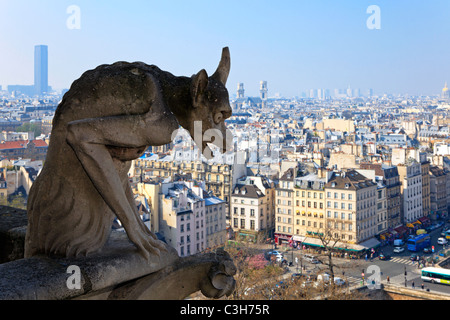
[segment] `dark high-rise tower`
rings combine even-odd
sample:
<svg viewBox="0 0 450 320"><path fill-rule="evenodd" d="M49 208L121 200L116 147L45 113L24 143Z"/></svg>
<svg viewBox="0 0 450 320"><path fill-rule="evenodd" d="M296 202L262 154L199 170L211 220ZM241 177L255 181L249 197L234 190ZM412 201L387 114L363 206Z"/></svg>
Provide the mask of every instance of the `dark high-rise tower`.
<svg viewBox="0 0 450 320"><path fill-rule="evenodd" d="M48 91L48 47L45 45L35 45L34 60L34 87L36 95L42 95Z"/></svg>

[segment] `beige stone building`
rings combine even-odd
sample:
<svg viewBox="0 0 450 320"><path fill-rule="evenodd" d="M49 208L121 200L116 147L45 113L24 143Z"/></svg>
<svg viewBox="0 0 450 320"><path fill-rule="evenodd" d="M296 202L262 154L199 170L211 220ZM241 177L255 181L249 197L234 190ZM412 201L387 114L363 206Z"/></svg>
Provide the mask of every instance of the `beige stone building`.
<svg viewBox="0 0 450 320"><path fill-rule="evenodd" d="M291 242L294 234L294 204L295 198L294 183L297 167L295 167L287 170L279 180L278 188L275 191L275 215L276 219L275 224L275 242L279 244Z"/></svg>
<svg viewBox="0 0 450 320"><path fill-rule="evenodd" d="M262 240L272 237L275 226L274 201L274 185L267 178L260 176L249 176L241 179L237 182L231 195L231 217L230 222L236 238L246 238L252 240Z"/></svg>
<svg viewBox="0 0 450 320"><path fill-rule="evenodd" d="M173 178L177 175L189 176L193 179L204 183L207 192L211 192L214 196L224 200L227 204L226 208L227 216L229 216L229 205L232 188L238 179L245 175L245 164L233 163L235 164L219 163L210 163L198 160L196 161L175 161L169 156L160 159L157 155L147 158L138 159L134 161L134 175L138 177L142 176L142 179Z"/></svg>
<svg viewBox="0 0 450 320"><path fill-rule="evenodd" d="M293 229L294 233L293 238L294 242L301 241L308 236L313 236L319 233L323 232L324 226L326 222L326 209L325 192L324 187L327 182L327 175L332 172L325 170L321 170L316 173L311 173L304 176L295 178L294 193L294 225Z"/></svg>
<svg viewBox="0 0 450 320"><path fill-rule="evenodd" d="M327 210L327 223L326 227L335 239L352 244L357 244L373 238L377 233L377 221L376 200L377 184L354 170L349 170L335 175L325 186Z"/></svg>
<svg viewBox="0 0 450 320"><path fill-rule="evenodd" d="M430 205L433 219L437 217L437 215L446 217L448 215L447 198L450 195L447 195L447 173L441 168L437 166L431 166L429 171L430 181Z"/></svg>

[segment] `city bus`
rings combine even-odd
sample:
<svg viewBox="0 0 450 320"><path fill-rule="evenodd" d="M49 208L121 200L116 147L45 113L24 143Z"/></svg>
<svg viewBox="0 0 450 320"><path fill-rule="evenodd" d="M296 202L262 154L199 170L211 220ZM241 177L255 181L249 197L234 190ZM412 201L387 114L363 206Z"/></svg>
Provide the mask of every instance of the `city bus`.
<svg viewBox="0 0 450 320"><path fill-rule="evenodd" d="M431 246L431 239L429 234L422 234L415 237L413 237L407 240L407 249L410 251L416 251L414 252L420 251L427 247Z"/></svg>
<svg viewBox="0 0 450 320"><path fill-rule="evenodd" d="M445 237L446 239L450 240L450 228L449 230L445 231Z"/></svg>
<svg viewBox="0 0 450 320"><path fill-rule="evenodd" d="M421 270L421 280L426 281L434 283L439 283L443 284L450 285L450 271L449 269L430 267L426 267Z"/></svg>

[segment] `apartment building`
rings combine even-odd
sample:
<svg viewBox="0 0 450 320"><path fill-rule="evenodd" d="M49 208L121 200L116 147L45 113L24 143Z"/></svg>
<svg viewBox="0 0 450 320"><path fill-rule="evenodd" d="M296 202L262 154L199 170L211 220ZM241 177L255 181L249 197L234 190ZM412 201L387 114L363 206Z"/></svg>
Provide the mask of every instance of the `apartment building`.
<svg viewBox="0 0 450 320"><path fill-rule="evenodd" d="M377 233L377 212L376 208L377 184L356 171L351 169L347 171L336 173L325 186L326 200L326 222L325 229L334 239L338 239L342 242L357 244L373 238Z"/></svg>
<svg viewBox="0 0 450 320"><path fill-rule="evenodd" d="M230 199L232 189L237 180L246 175L246 165L237 159L238 156L228 162L217 163L198 160L182 160L189 159L189 156L180 157L179 155L175 162L173 155L167 156L150 155L149 157L145 157L135 160L133 164L134 168L133 175L142 179L173 178L177 175L189 176L194 180L204 182L205 190L218 198L223 199L226 203L226 211L227 219L229 219ZM192 149L190 153L195 153Z"/></svg>
<svg viewBox="0 0 450 320"><path fill-rule="evenodd" d="M371 177L378 185L379 191L381 185L385 187L383 192L377 194L377 204L378 218L380 223L377 228L380 230L384 230L393 229L398 226L402 225L401 214L401 203L400 184L397 166L390 166L379 163L361 163L359 172L364 175L369 170L373 170L373 173ZM382 204L384 197L386 200L386 219L384 216L385 209L383 204Z"/></svg>
<svg viewBox="0 0 450 320"><path fill-rule="evenodd" d="M186 256L200 252L206 249L206 244L205 201L196 195L186 186L182 184L172 183L168 183L161 186L161 195L160 204L161 206L159 231L167 243L176 249L180 256Z"/></svg>
<svg viewBox="0 0 450 320"><path fill-rule="evenodd" d="M402 221L404 225L411 224L424 216L422 204L423 199L422 194L422 172L420 163L414 160L410 160L405 164L398 164L397 167L399 174L401 185L401 196L402 200L401 203L402 209L401 211L403 215Z"/></svg>
<svg viewBox="0 0 450 320"><path fill-rule="evenodd" d="M137 197L144 197L149 209L150 219L150 230L161 235L167 243L175 248L180 256L187 256L211 248L224 244L227 240L226 227L226 202L219 198L209 196L204 189L193 181L180 181L167 183L147 182L137 183L137 189L133 191Z"/></svg>
<svg viewBox="0 0 450 320"><path fill-rule="evenodd" d="M227 205L225 201L219 198L213 196L204 199L205 207L205 230L206 242L205 244L206 248L213 248L222 245L226 242L227 238L226 227L226 207Z"/></svg>
<svg viewBox="0 0 450 320"><path fill-rule="evenodd" d="M275 213L276 217L275 226L275 242L279 244L291 242L294 234L294 214L295 206L294 208L295 195L294 186L297 168L296 166L288 169L279 180L278 188L275 191Z"/></svg>
<svg viewBox="0 0 450 320"><path fill-rule="evenodd" d="M437 166L431 166L429 171L430 185L430 205L433 218L441 217L442 216L446 217L448 213L447 202L447 175L445 171L441 168Z"/></svg>
<svg viewBox="0 0 450 320"><path fill-rule="evenodd" d="M326 199L324 187L327 182L327 177L322 175L322 173L329 174L331 171L321 170L317 172L307 174L307 175L295 178L294 193L294 212L294 232L293 241L300 241L307 236L312 236L317 234L323 232L326 219Z"/></svg>
<svg viewBox="0 0 450 320"><path fill-rule="evenodd" d="M377 228L376 230L377 234L381 234L387 231L388 229L388 219L387 196L387 187L381 182L383 181L378 181L377 184L376 211L377 209Z"/></svg>
<svg viewBox="0 0 450 320"><path fill-rule="evenodd" d="M388 229L392 229L402 224L401 216L401 187L400 178L397 167L383 167L383 182L386 187L387 211L387 225Z"/></svg>
<svg viewBox="0 0 450 320"><path fill-rule="evenodd" d="M429 181L430 177L429 173L430 167L430 163L427 159L427 155L426 152L421 152L414 148L392 148L392 165L409 165L410 163L415 161L420 164L420 168L422 177L422 216L427 217L430 213L430 183Z"/></svg>
<svg viewBox="0 0 450 320"><path fill-rule="evenodd" d="M273 184L266 178L262 176L246 176L239 180L235 186L231 196L231 225L236 237L243 237L254 240L268 238L272 236L275 225L274 204L274 189Z"/></svg>

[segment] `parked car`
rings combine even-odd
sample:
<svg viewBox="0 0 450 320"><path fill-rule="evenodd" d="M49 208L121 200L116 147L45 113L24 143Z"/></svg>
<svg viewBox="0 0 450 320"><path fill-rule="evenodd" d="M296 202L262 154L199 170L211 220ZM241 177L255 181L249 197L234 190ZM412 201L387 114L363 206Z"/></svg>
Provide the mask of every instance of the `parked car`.
<svg viewBox="0 0 450 320"><path fill-rule="evenodd" d="M279 262L281 262L283 259L283 254L280 252L276 250L273 250L266 253L266 259L271 260L274 255L276 261Z"/></svg>
<svg viewBox="0 0 450 320"><path fill-rule="evenodd" d="M343 280L343 279L339 277L335 277L334 280L334 282L336 286L340 286L345 285L345 280Z"/></svg>
<svg viewBox="0 0 450 320"><path fill-rule="evenodd" d="M412 255L411 253L410 259L411 261L415 261L420 260L420 256L418 254L414 253Z"/></svg>
<svg viewBox="0 0 450 320"><path fill-rule="evenodd" d="M391 257L389 255L381 253L379 256L379 260L383 260L385 261L390 259Z"/></svg>
<svg viewBox="0 0 450 320"><path fill-rule="evenodd" d="M406 250L402 247L395 247L393 251L395 253L400 253L405 251Z"/></svg>
<svg viewBox="0 0 450 320"><path fill-rule="evenodd" d="M309 262L315 264L317 264L321 262L318 259L311 255L305 254L304 256L303 254L303 259L304 259Z"/></svg>
<svg viewBox="0 0 450 320"><path fill-rule="evenodd" d="M442 237L440 237L439 239L438 237L437 244L443 245L448 243L447 239L446 239Z"/></svg>
<svg viewBox="0 0 450 320"><path fill-rule="evenodd" d="M424 253L431 253L432 252L432 248L430 247L425 247L423 250Z"/></svg>

